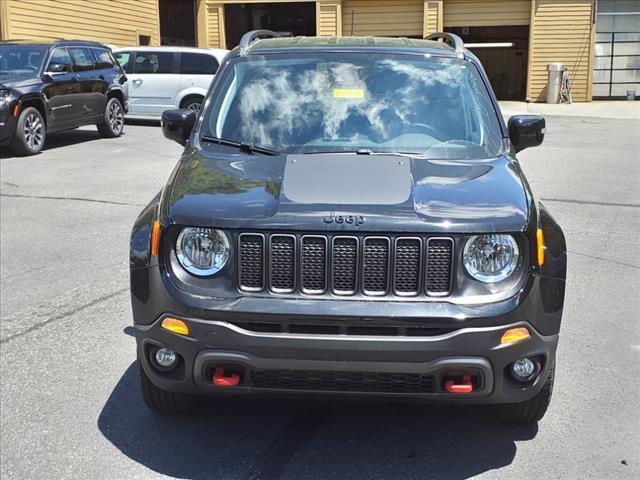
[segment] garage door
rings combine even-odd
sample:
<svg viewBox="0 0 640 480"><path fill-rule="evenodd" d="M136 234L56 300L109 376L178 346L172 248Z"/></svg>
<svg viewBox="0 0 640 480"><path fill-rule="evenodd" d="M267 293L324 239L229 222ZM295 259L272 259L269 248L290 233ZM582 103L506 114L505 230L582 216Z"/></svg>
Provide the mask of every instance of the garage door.
<svg viewBox="0 0 640 480"><path fill-rule="evenodd" d="M352 35L361 35L422 37L423 29L423 0L343 0L342 5L342 34L347 36Z"/></svg>
<svg viewBox="0 0 640 480"><path fill-rule="evenodd" d="M444 27L451 27L496 26L505 25L526 25L530 24L531 12L531 4L530 0L446 0L444 3Z"/></svg>

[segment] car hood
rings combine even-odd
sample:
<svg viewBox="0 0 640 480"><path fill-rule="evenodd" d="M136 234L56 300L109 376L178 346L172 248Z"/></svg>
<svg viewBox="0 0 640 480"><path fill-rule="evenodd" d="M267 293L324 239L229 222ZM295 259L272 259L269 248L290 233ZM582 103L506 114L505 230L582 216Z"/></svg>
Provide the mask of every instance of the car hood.
<svg viewBox="0 0 640 480"><path fill-rule="evenodd" d="M170 180L164 202L170 222L182 225L213 226L224 228L296 230L312 231L339 230L470 233L483 231L502 232L524 231L527 225L530 197L516 162L504 155L494 159L472 161L430 160L391 155L325 154L279 156L212 154L194 150L186 152L179 167Z"/></svg>
<svg viewBox="0 0 640 480"><path fill-rule="evenodd" d="M43 81L36 75L32 74L20 74L18 75L7 72L0 72L0 88L15 88L33 85Z"/></svg>

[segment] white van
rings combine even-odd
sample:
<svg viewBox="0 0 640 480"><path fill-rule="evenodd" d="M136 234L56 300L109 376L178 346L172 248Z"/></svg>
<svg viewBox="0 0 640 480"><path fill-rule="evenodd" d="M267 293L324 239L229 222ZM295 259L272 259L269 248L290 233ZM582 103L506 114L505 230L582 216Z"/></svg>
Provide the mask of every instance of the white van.
<svg viewBox="0 0 640 480"><path fill-rule="evenodd" d="M218 67L228 50L218 49L204 49L184 47L148 47L113 48L113 54L128 76L129 107L128 116L159 117L165 110L179 108L198 112Z"/></svg>

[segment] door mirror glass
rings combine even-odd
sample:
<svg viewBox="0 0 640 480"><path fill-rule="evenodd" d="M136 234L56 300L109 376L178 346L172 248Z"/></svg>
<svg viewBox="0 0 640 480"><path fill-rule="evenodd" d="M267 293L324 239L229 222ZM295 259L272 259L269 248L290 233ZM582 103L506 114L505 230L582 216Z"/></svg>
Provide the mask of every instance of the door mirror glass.
<svg viewBox="0 0 640 480"><path fill-rule="evenodd" d="M513 149L518 152L526 148L538 146L543 142L546 126L544 117L534 115L518 115L510 118L508 124L509 135Z"/></svg>
<svg viewBox="0 0 640 480"><path fill-rule="evenodd" d="M47 73L52 74L60 73L64 73L68 71L68 66L66 65L61 64L57 63L50 63L47 70Z"/></svg>
<svg viewBox="0 0 640 480"><path fill-rule="evenodd" d="M168 110L162 113L161 123L163 135L168 139L175 141L184 146L186 144L195 123L196 117L195 112L184 110Z"/></svg>

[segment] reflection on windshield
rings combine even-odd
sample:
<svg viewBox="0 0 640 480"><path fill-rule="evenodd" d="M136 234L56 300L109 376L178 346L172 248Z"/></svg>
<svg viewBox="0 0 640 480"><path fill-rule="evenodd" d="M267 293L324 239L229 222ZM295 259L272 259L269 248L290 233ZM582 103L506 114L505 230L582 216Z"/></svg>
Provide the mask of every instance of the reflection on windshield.
<svg viewBox="0 0 640 480"><path fill-rule="evenodd" d="M31 74L35 74L39 71L45 56L47 49L41 46L15 45L3 45L0 51L0 76L3 78L7 77Z"/></svg>
<svg viewBox="0 0 640 480"><path fill-rule="evenodd" d="M306 153L366 149L376 152L399 152L417 154L432 158L487 158L499 154L501 136L496 114L474 66L465 60L428 58L421 56L340 53L339 58L336 54L286 55L239 59L225 72L207 115L204 134L250 144L257 144L289 153Z"/></svg>

